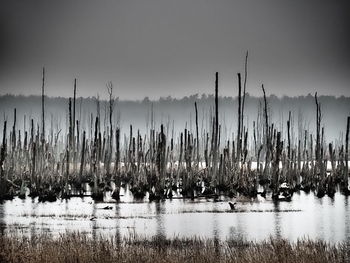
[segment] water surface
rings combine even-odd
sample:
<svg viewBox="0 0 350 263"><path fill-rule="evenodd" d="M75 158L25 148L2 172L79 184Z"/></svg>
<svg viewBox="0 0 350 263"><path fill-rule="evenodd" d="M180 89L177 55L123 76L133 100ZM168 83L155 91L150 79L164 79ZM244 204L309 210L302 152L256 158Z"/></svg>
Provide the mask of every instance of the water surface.
<svg viewBox="0 0 350 263"><path fill-rule="evenodd" d="M179 237L190 237L194 236L224 240L234 238L243 238L249 240L261 240L271 237L281 237L293 241L305 237L325 240L331 242L350 241L350 211L349 198L337 193L333 199L326 197L319 199L312 194L298 193L294 194L291 202L282 202L276 203L269 199L259 198L252 200L237 198L236 211L231 211L228 204L229 199L222 198L217 203L210 199L187 200L176 199L150 203L146 200L137 202L132 197L129 191L125 188L122 192L121 203L96 203L89 197L80 198L76 197L66 200L61 200L51 203L42 203L30 198L23 200L17 198L0 204L0 233L14 233L28 235L39 234L43 232L49 232L55 235L69 231L80 231L92 236L100 235L115 236L119 237L131 235L144 236L159 236L168 238ZM112 209L104 210L109 205Z"/></svg>

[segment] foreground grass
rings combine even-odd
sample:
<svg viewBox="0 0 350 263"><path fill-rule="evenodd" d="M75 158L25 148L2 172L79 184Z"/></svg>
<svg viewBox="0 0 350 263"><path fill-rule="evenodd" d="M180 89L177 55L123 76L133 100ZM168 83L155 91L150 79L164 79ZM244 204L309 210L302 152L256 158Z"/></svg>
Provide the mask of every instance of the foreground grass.
<svg viewBox="0 0 350 263"><path fill-rule="evenodd" d="M241 240L220 242L214 240L193 238L187 239L174 239L170 240L162 238L143 239L130 237L120 240L114 239L108 239L101 237L93 239L83 234L75 233L67 233L55 238L46 234L35 236L30 238L16 235L8 235L0 236L0 262L120 262L150 262L154 263L163 262L242 262L250 263L265 262L306 262L310 263L319 262L350 262L350 243L343 243L332 245L322 241L300 240L294 243L284 240L272 238L262 242L246 242Z"/></svg>

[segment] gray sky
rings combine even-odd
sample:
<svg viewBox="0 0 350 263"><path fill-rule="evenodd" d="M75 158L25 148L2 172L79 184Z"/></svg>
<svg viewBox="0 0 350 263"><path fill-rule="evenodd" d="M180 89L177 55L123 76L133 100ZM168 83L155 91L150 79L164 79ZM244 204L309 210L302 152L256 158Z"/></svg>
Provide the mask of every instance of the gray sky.
<svg viewBox="0 0 350 263"><path fill-rule="evenodd" d="M261 95L260 84L264 83L268 93L279 95L303 95L317 91L321 94L350 96L350 5L344 0L256 0L126 0L122 1L74 0L14 0L8 1L0 0L0 94L40 94L41 68L45 65L47 73L47 96L71 96L74 77L78 77L78 95L86 97L99 94L103 97L107 94L105 85L107 81L113 81L116 95L122 98L135 98L167 96L180 97L196 93L212 93L214 88L214 72L220 71L220 95L237 95L236 72L243 72L245 51L249 49L249 69L248 92L253 95Z"/></svg>

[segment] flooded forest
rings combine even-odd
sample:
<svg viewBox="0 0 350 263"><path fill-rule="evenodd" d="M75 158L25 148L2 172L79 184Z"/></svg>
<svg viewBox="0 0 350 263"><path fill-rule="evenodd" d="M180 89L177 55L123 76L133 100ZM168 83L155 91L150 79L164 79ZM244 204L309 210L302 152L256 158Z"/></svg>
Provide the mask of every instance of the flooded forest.
<svg viewBox="0 0 350 263"><path fill-rule="evenodd" d="M350 116L332 118L338 124L329 128L331 136L326 136L325 108L317 94L303 98L312 103L312 124L303 115L311 112L300 110L288 110L286 114L279 110L277 120L271 105L276 98L267 95L268 89L261 85L262 98L251 98L247 91L247 74L237 74L235 89L237 93L235 100L219 97L219 73L213 77L213 95L183 99L191 107L184 109L190 114L182 116L183 126L176 125L170 114L156 112L154 105L163 103L165 108L181 102L167 98L157 103L147 99L135 104L147 104L147 111L135 111L144 122L125 118L118 105L124 103L117 98L112 82L108 82L105 89L108 95L108 100L77 98L78 85L75 79L71 98L60 100L66 103L63 110L58 107L54 113L48 102L55 101L45 95L45 68L42 72L42 95L34 107L40 108L39 114L23 109L23 103L31 97L18 97L24 114L20 117L15 106L9 116L8 107L16 97L7 97L2 128L0 160L0 240L4 253L0 258L13 262L22 254L17 248L31 244L26 248L35 250L31 263L40 261L37 257L47 257L46 261L60 261L96 257L95 262L115 259L120 252L127 262L134 262L136 255L150 259L155 256L142 254L146 246L177 254L177 259L187 260L186 251L194 249L198 253L193 262L204 260L214 261L213 255L239 262L244 258L265 259L268 252L277 263L281 248L291 251L286 260L293 260L296 252L303 259L316 249L335 262L342 262L348 255L347 245L350 237L349 199L349 140ZM78 250L82 246L110 252L96 255L89 254L93 250ZM61 256L53 258L48 251L56 251L59 245ZM44 249L39 251L32 246L37 238ZM340 108L349 106L344 98L339 98L343 103L338 102ZM176 262L175 258L165 252L164 256L170 262ZM74 245L75 252L70 255L69 243ZM329 255L330 245L337 253ZM84 101L94 106L83 108ZM255 118L249 118L255 109ZM249 99L256 101L248 106ZM205 245L208 251L200 252ZM332 138L337 131L339 138ZM304 236L310 240L300 241ZM261 254L254 252L260 248ZM230 111L231 117L225 117Z"/></svg>
<svg viewBox="0 0 350 263"><path fill-rule="evenodd" d="M271 122L269 102L266 96L267 91L262 84L260 105L256 107L257 117L249 123L245 116L246 76L237 75L237 93L238 107L231 110L236 119L236 128L230 128L231 134L227 131L228 124L220 122L219 101L219 75L215 74L213 105L208 112L199 111L196 100L193 105L193 111L183 127L175 127L170 117L157 124L154 120L154 114L152 104L145 124L144 133L130 125L124 124L123 134L115 117L123 113L115 111L116 101L112 82L108 83L106 89L110 100L103 103L95 97L96 111L89 113L82 129L81 121L81 103L76 97L77 88L76 79L72 90L73 96L68 100L66 122L67 126L65 130L55 122L58 116L46 116L45 101L45 71L43 68L42 79L41 120L36 122L25 115L18 117L15 107L11 124L4 116L1 149L1 169L0 200L10 200L17 196L22 199L32 197L44 202L79 196L91 196L94 201L103 201L108 192L115 201L119 202L121 188L128 186L135 199L143 199L147 196L148 201L176 198L185 198L210 197L216 199L223 195L229 197L244 196L250 198L271 195L273 200L291 199L296 191L313 192L320 198L326 195L332 198L337 191L345 195L349 195L349 125L350 117L344 118L342 127L331 127L343 135L340 140L327 141L325 137L325 123L322 123L323 109L316 92L314 96L314 130L303 128L301 111L297 119L290 110L284 124ZM17 129L18 123L24 120L22 129ZM104 116L101 116L101 107L104 107ZM295 120L299 122L295 131Z"/></svg>

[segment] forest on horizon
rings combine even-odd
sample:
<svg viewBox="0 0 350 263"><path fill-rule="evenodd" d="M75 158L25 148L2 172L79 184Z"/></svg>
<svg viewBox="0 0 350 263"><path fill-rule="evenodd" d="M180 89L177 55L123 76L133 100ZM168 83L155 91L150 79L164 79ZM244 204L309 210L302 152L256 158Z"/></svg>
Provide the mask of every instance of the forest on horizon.
<svg viewBox="0 0 350 263"><path fill-rule="evenodd" d="M194 102L198 104L199 124L202 130L210 131L210 113L214 106L214 95L196 94L181 98L161 97L157 100L151 100L147 97L142 100L119 100L116 93L113 116L115 125L120 127L122 132L128 133L129 125L133 125L134 130L140 129L140 133L145 133L149 128L152 112L156 128L163 122L171 131L173 125L175 134L187 126L190 130L194 128ZM283 131L290 111L292 115L293 132L297 137L302 132L307 129L313 132L315 128L315 121L316 109L314 95L291 97L286 96L282 97L267 94L268 107L272 122ZM321 103L322 119L322 124L325 128L325 138L332 141L343 140L346 124L346 119L350 114L350 97L321 96L317 97ZM28 130L30 118L39 123L41 116L41 96L35 95L28 96L7 94L0 96L0 113L2 117L0 129L3 125L3 120L7 120L12 126L13 118L13 112L16 107L17 113L17 128L23 129L25 121ZM68 104L69 98L45 96L45 114L47 128L50 129L52 120L54 129L66 129L68 118ZM219 114L223 137L228 139L235 132L238 102L236 97L219 97ZM97 108L97 97L82 98L77 96L76 103L76 115L81 123L81 129L89 130L91 122L91 116L96 116ZM252 96L246 93L245 118L244 122L251 131L253 121L257 121L258 113L261 109L263 98ZM102 126L107 118L108 101L100 99L100 113Z"/></svg>

